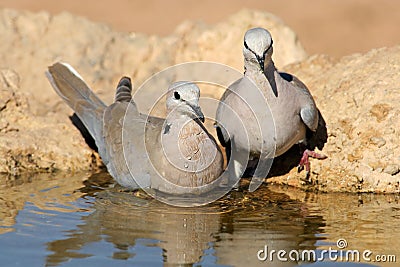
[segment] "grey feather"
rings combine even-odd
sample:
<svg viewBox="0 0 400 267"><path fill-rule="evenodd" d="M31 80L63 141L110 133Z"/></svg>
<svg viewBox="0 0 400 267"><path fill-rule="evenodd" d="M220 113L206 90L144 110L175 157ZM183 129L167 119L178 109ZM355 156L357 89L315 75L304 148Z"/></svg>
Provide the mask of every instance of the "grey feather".
<svg viewBox="0 0 400 267"><path fill-rule="evenodd" d="M316 131L319 119L318 112L313 98L308 89L299 79L292 75L278 72L272 60L272 38L267 30L260 28L256 28L246 31L243 50L245 71L244 77L232 84L223 95L217 110L216 119L216 126L221 133L218 137L222 143L228 143L230 138L234 137L235 146L247 150L250 155L257 158L261 156L261 160L270 164L272 163L266 159L279 156L286 152L295 144L306 141L306 131ZM231 116L235 111L245 127L238 127L238 118ZM243 140L248 135L249 143L248 148ZM249 113L248 104L256 115ZM256 101L257 95L265 101ZM260 60L260 54L264 54L264 58ZM264 173L270 168L262 168ZM264 63L263 69L260 65L260 61ZM260 114L268 114L265 118Z"/></svg>
<svg viewBox="0 0 400 267"><path fill-rule="evenodd" d="M132 86L129 78L123 77L118 84L114 103L107 107L90 89L76 71L69 65L62 63L57 63L49 67L47 76L55 90L61 97L76 113L95 140L100 155L110 173L119 184L128 188L135 189L139 187L156 189L171 194L198 194L206 192L218 185L215 181L219 178L223 171L223 156L215 141L199 121L204 117L198 104L200 93L199 89L195 84L188 82L179 82L171 85L167 93L167 105L168 115L166 119L152 117L139 113L136 106L131 97ZM174 92L179 94L181 99L174 98ZM167 132L164 127L169 127Z"/></svg>

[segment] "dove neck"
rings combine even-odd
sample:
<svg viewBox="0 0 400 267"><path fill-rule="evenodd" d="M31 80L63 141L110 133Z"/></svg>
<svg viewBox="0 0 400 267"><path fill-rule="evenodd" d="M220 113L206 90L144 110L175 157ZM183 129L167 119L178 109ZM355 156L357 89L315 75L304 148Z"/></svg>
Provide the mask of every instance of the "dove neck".
<svg viewBox="0 0 400 267"><path fill-rule="evenodd" d="M193 118L192 118L186 114L182 114L178 112L174 111L173 111L169 113L166 119L166 124L164 125L168 125L174 127L178 127L178 128L184 125L193 120Z"/></svg>
<svg viewBox="0 0 400 267"><path fill-rule="evenodd" d="M266 61L264 65L264 70L261 70L260 66L251 62L246 62L245 60L245 76L249 78L257 83L264 83L266 79L275 97L279 96L278 95L277 78L279 81L279 74L276 68L275 67L274 63L271 59L267 61Z"/></svg>
<svg viewBox="0 0 400 267"><path fill-rule="evenodd" d="M264 70L261 69L259 64L254 64L256 63L246 60L244 65L245 71L244 75L250 78L253 78L261 76L260 75L264 76L268 80L270 84L275 83L275 79L277 71L273 61L271 60L265 62L264 66Z"/></svg>
<svg viewBox="0 0 400 267"><path fill-rule="evenodd" d="M270 64L265 64L264 69L264 74L265 76L271 84L275 78L275 74L277 71L275 67L274 62L272 60L268 63Z"/></svg>

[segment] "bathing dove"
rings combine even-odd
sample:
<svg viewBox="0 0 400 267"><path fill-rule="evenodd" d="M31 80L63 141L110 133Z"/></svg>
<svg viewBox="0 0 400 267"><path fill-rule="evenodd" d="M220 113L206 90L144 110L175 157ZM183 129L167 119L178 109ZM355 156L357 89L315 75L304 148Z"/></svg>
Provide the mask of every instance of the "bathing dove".
<svg viewBox="0 0 400 267"><path fill-rule="evenodd" d="M129 78L123 76L117 87L114 104L107 106L93 93L80 76L70 65L63 63L56 63L48 68L46 75L57 93L75 112L94 139L100 155L109 172L119 184L130 189L145 188L150 188L171 194L198 194L206 192L214 188L217 179L223 171L223 156L216 142L203 126L204 117L199 105L200 89L192 82L176 82L169 87L166 96L166 103L168 114L166 119L148 116L139 112L131 97L132 86Z"/></svg>
<svg viewBox="0 0 400 267"><path fill-rule="evenodd" d="M319 119L319 112L311 94L305 85L297 78L289 74L278 72L271 57L273 52L273 41L269 32L262 28L254 28L247 31L244 37L243 53L244 57L244 77L233 83L224 93L218 107L216 117L216 125L218 137L222 145L227 146L227 154L229 158L230 150L243 148L250 154L251 158L259 157L259 164L254 176L260 179L253 179L249 188L253 192L260 184L266 176L269 168L272 163L272 158L281 155L291 148L296 143L306 143L306 130L316 131ZM312 157L320 159L326 158L326 156L318 154L311 150L305 149L299 165L300 170L305 166L308 175L310 168L308 157ZM237 130L237 122L233 121L232 112L236 112L245 126L246 131ZM243 167L243 163L234 163L234 174L238 175ZM259 101L258 97L263 98L265 102ZM262 116L263 112L269 116ZM248 139L249 144L243 141Z"/></svg>

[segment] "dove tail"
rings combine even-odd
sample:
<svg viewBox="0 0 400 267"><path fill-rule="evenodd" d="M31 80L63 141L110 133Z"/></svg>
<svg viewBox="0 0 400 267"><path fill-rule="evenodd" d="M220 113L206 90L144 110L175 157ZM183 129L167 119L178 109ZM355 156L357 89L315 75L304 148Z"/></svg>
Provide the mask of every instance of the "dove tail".
<svg viewBox="0 0 400 267"><path fill-rule="evenodd" d="M103 134L102 135L103 121L103 114L106 106L94 93L83 80L81 76L69 65L65 63L60 63L58 62L48 68L46 75L57 94L67 103L69 107L73 109L96 142L97 148L100 144L97 142L102 142Z"/></svg>
<svg viewBox="0 0 400 267"><path fill-rule="evenodd" d="M132 98L132 94L131 96L132 90L132 86L131 79L128 77L122 77L119 82L116 90L115 101L116 102L130 102Z"/></svg>

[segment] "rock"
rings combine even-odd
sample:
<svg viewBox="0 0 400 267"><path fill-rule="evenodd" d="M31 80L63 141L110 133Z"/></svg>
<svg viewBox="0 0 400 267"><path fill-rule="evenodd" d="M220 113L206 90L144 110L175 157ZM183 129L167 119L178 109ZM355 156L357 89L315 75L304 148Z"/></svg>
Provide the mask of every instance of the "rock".
<svg viewBox="0 0 400 267"><path fill-rule="evenodd" d="M375 49L365 54L354 54L336 61L328 56L316 55L305 59L306 55L295 34L276 17L266 13L244 10L213 26L188 21L180 25L173 34L164 38L133 33L117 33L106 25L93 23L85 19L66 13L53 16L43 12L33 13L10 10L0 10L0 30L4 39L9 41L0 43L0 172L18 174L23 172L86 169L92 168L96 154L88 148L80 134L72 125L68 117L72 112L53 91L44 75L47 66L58 60L66 61L73 65L105 102L110 103L113 98L115 85L122 74L132 76L136 88L153 74L175 64L195 60L210 60L230 65L242 72L242 61L241 50L243 34L248 27L262 26L271 30L275 41L274 56L278 68L296 75L308 85L326 122L328 130L328 141L322 151L329 158L322 161L312 160L311 184L304 181L304 172L298 174L295 168L271 178L271 182L324 191L369 192L400 192L400 147L399 143L400 115L400 89L400 47ZM139 96L138 105L141 110L147 110L152 103ZM150 96L158 95L166 89L157 87L145 92ZM285 67L289 63L298 62Z"/></svg>
<svg viewBox="0 0 400 267"><path fill-rule="evenodd" d="M173 65L194 60L208 60L226 64L243 71L241 54L243 34L247 28L258 25L270 28L276 42L277 49L274 53L275 59L281 66L304 59L306 54L293 31L289 28L278 18L271 14L260 12L244 10L232 16L226 21L213 26L209 26L199 23L185 22L170 36L163 38L133 33L122 33L116 32L106 25L92 22L65 12L53 17L45 12L35 13L5 9L0 11L0 30L7 41L0 44L0 67L14 70L22 77L21 86L29 95L32 100L31 109L34 114L43 115L53 111L67 110L50 87L44 75L47 66L59 60L66 61L75 67L102 98L109 103L113 100L114 88L121 75L130 75L134 82L136 89L153 74ZM140 108L145 109L150 107L145 106ZM157 88L162 91L166 88Z"/></svg>
<svg viewBox="0 0 400 267"><path fill-rule="evenodd" d="M389 165L387 165L383 171L384 172L391 175L395 175L399 173L400 171L400 167L399 165L391 164Z"/></svg>
<svg viewBox="0 0 400 267"><path fill-rule="evenodd" d="M294 32L289 27L285 25L281 19L272 14L254 11L245 9L233 15L225 21L213 26L208 26L188 21L183 23L177 28L176 33L179 39L176 43L176 62L199 61L213 61L222 63L230 66L242 72L243 68L243 60L242 53L244 33L249 29L255 27L263 27L269 30L273 36L274 44L274 53L273 58L277 66L281 67L305 59L307 55Z"/></svg>
<svg viewBox="0 0 400 267"><path fill-rule="evenodd" d="M379 148L385 145L386 143L385 139L381 137L371 137L370 139L371 143L375 145Z"/></svg>
<svg viewBox="0 0 400 267"><path fill-rule="evenodd" d="M328 159L322 161L312 160L311 164L312 172L311 177L315 184L311 187L325 191L383 192L400 192L400 175L398 170L400 150L399 140L400 118L400 90L398 86L400 82L400 46L389 48L375 49L365 54L355 54L343 58L337 62L325 56L314 56L300 63L287 66L284 70L295 74L308 85L327 124L328 134L328 140L322 152L327 155ZM305 173L297 174L293 169L289 174L294 185L301 186L299 180ZM273 182L284 183L288 175L272 178Z"/></svg>
<svg viewBox="0 0 400 267"><path fill-rule="evenodd" d="M8 173L13 175L17 175L23 172L42 171L90 169L93 153L86 145L79 134L70 124L60 123L55 119L55 115L46 117L36 116L30 112L28 97L21 89L19 85L19 77L16 72L9 70L0 70L0 173Z"/></svg>
<svg viewBox="0 0 400 267"><path fill-rule="evenodd" d="M79 132L73 126L68 117L72 112L54 92L44 74L47 66L59 60L65 61L73 65L106 103L111 103L114 97L114 89L121 75L128 75L132 77L136 88L155 73L175 64L195 60L213 60L236 67L242 72L241 50L243 34L248 27L259 25L270 27L279 48L274 54L280 65L291 63L305 58L305 53L295 34L279 19L271 14L245 10L214 26L208 26L201 23L184 22L172 35L164 38L133 33L124 33L116 32L106 25L91 22L83 18L66 13L52 16L45 12L35 13L5 9L0 11L0 31L5 42L0 42L0 68L4 69L1 75L0 112L0 172L16 174L28 171L44 171L82 169L90 169L96 154L89 150ZM147 110L154 104L146 98L139 98L138 105L141 110ZM147 96L158 95L165 92L166 86L146 91Z"/></svg>

